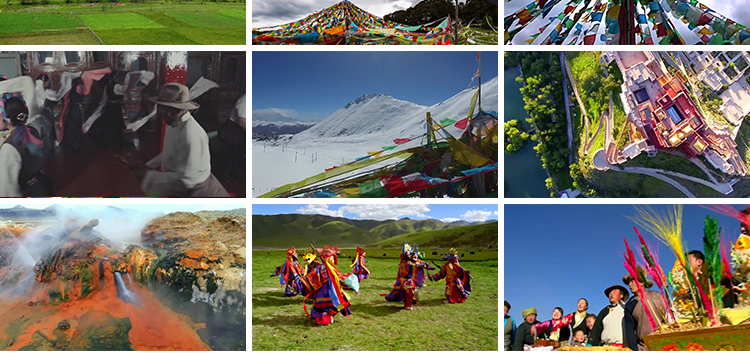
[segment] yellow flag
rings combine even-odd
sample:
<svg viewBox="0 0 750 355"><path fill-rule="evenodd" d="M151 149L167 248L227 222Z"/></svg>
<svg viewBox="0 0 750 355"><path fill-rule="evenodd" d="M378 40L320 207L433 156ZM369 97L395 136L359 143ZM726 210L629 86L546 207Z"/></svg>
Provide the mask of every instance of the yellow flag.
<svg viewBox="0 0 750 355"><path fill-rule="evenodd" d="M344 195L349 196L356 195L360 193L360 189L357 187L353 188L349 188L341 189L340 191L340 195Z"/></svg>
<svg viewBox="0 0 750 355"><path fill-rule="evenodd" d="M380 156L384 151L385 150L379 150L381 151L368 152L368 155L373 156L371 157L376 158Z"/></svg>
<svg viewBox="0 0 750 355"><path fill-rule="evenodd" d="M476 167L484 166L490 160L480 153L459 141L452 137L448 137L449 143L453 156L456 160L462 164L469 165Z"/></svg>
<svg viewBox="0 0 750 355"><path fill-rule="evenodd" d="M474 117L474 112L477 101L478 99L479 91L477 88L477 90L473 97L472 97L470 106L469 110L467 114L467 117L472 118Z"/></svg>

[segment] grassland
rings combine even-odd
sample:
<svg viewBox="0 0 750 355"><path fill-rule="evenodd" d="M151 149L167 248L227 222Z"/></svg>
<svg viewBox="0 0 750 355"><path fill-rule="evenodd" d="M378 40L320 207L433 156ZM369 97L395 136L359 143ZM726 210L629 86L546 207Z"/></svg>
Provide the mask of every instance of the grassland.
<svg viewBox="0 0 750 355"><path fill-rule="evenodd" d="M253 350L288 350L305 351L356 350L384 351L388 350L419 351L479 350L498 351L498 265L497 252L491 253L485 252L486 261L471 261L470 254L461 259L461 265L470 270L475 279L469 299L463 304L444 304L444 283L426 281L425 287L419 293L419 301L411 312L403 310L403 304L386 302L379 294L390 293L397 273L399 250L377 250L390 256L386 258L377 257L374 250L368 252L368 267L372 273L370 278L362 282L359 295L350 295L352 314L349 319L339 315L331 326L317 326L303 311L302 296L285 297L277 279L268 277L284 260L284 251L254 251L252 255L252 318ZM349 260L342 256L339 263L342 271L348 271ZM429 260L440 260L437 256L432 256L425 250ZM353 250L342 250L346 254L353 255ZM313 302L307 300L309 310Z"/></svg>
<svg viewBox="0 0 750 355"><path fill-rule="evenodd" d="M461 227L441 230L418 232L400 235L384 240L375 244L378 247L396 247L402 245L405 241L422 245L428 245L438 247L481 246L485 248L497 249L498 243L498 223L489 223L485 225Z"/></svg>
<svg viewBox="0 0 750 355"><path fill-rule="evenodd" d="M311 243L315 244L330 243L344 247L362 245L371 245L399 235L417 232L422 232L445 229L444 233L435 234L434 237L447 236L453 236L451 229L458 229L458 223L449 224L438 220L390 220L386 221L364 220L358 220L319 215L284 214L280 215L252 215L253 248L285 249L291 246L304 247ZM497 244L497 222L493 230L487 230L487 239ZM485 240L478 244L472 244L468 239L452 246L462 246L481 247L486 245ZM482 225L473 225L455 233L471 234L471 228L482 229Z"/></svg>
<svg viewBox="0 0 750 355"><path fill-rule="evenodd" d="M681 173L708 181L709 177L697 166L682 156L665 152L660 152L653 157L650 157L646 154L640 154L637 157L622 164L623 167L642 167L666 170Z"/></svg>
<svg viewBox="0 0 750 355"><path fill-rule="evenodd" d="M246 7L244 3L184 3L180 4L158 3L143 3L112 6L108 3L95 6L86 6L54 1L47 6L33 8L33 13L26 8L13 5L0 12L0 44L22 43L27 44L47 44L51 42L44 37L57 35L56 31L69 31L78 28L89 28L106 44L126 45L131 44L185 44L244 45L246 41ZM90 40L77 36L58 36L56 44L91 44Z"/></svg>

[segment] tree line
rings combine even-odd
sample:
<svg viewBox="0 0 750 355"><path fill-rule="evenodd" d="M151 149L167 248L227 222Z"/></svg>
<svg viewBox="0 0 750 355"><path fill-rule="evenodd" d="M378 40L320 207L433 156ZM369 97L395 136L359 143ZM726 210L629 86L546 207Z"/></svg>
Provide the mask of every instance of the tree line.
<svg viewBox="0 0 750 355"><path fill-rule="evenodd" d="M540 157L544 168L560 183L561 177L566 179L569 175L569 166L568 162L569 150L567 144L567 123L565 115L565 103L563 91L563 76L558 54L557 52L505 52L505 66L521 65L523 76L515 79L525 85L520 89L523 96L525 110L529 115L527 121L537 128L536 133L531 135L531 139L540 142L533 148ZM556 195L555 186L547 186L552 189L551 195Z"/></svg>
<svg viewBox="0 0 750 355"><path fill-rule="evenodd" d="M405 10L400 10L384 16L385 20L391 21L411 26L423 25L440 20L447 16L451 16L452 21L455 21L455 5L453 1L449 0L424 0ZM460 2L458 6L460 22L465 25L470 23L478 25L488 30L490 27L486 20L488 17L494 28L498 28L498 5L492 3L488 0L467 0L469 1Z"/></svg>

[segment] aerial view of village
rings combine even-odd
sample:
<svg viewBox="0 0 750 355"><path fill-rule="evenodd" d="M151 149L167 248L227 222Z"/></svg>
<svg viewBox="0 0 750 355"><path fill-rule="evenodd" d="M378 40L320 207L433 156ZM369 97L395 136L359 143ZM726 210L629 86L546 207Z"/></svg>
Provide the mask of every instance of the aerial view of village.
<svg viewBox="0 0 750 355"><path fill-rule="evenodd" d="M505 197L665 197L750 197L750 175L748 177L750 125L745 118L750 114L750 53L743 51L627 52L621 51L587 52L504 52Z"/></svg>

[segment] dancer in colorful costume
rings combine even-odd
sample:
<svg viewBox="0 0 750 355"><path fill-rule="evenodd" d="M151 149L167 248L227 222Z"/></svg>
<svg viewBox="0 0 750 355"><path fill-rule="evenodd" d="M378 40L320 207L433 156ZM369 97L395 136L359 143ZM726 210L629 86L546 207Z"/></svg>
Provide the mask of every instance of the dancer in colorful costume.
<svg viewBox="0 0 750 355"><path fill-rule="evenodd" d="M311 313L307 313L307 308L303 301L303 306L306 313L320 325L327 325L332 323L336 314L340 313L348 317L351 313L348 298L343 291L347 289L353 290L358 293L359 289L359 285L357 277L351 273L341 274L338 268L338 247L330 246L325 246L320 254L321 264L314 267L312 271L303 277L305 282L310 285L314 292L309 293L304 299L314 295L315 302Z"/></svg>
<svg viewBox="0 0 750 355"><path fill-rule="evenodd" d="M316 249L311 246L302 250L302 258L304 265L302 270L301 277L297 278L297 287L302 290L302 294L309 297L314 299L315 295L309 295L315 291L306 279L305 276L308 275L315 270L319 266L323 264L318 260L318 255L321 251Z"/></svg>
<svg viewBox="0 0 750 355"><path fill-rule="evenodd" d="M366 252L361 248L357 246L357 254L351 266L353 274L355 274L360 282L365 279L369 278L370 272L366 265L366 256L365 258Z"/></svg>
<svg viewBox="0 0 750 355"><path fill-rule="evenodd" d="M432 281L438 281L445 279L446 283L445 294L447 303L463 303L468 297L471 291L471 276L470 271L463 268L459 263L457 251L453 247L441 258L446 262L437 274L427 276Z"/></svg>
<svg viewBox="0 0 750 355"><path fill-rule="evenodd" d="M285 291L285 296L294 296L299 294L303 291L300 287L300 283L296 281L302 272L302 268L299 263L295 247L292 247L287 250L286 260L284 264L276 268L274 273L270 277L279 276L279 279L281 287L286 286Z"/></svg>
<svg viewBox="0 0 750 355"><path fill-rule="evenodd" d="M417 288L423 286L424 282L424 269L431 270L435 269L423 261L419 260L419 254L417 245L413 247L405 242L403 245L400 263L396 281L392 292L388 294L380 294L380 296L385 296L385 299L390 302L404 302L404 309L408 310L412 310L412 304L417 303L418 299Z"/></svg>

